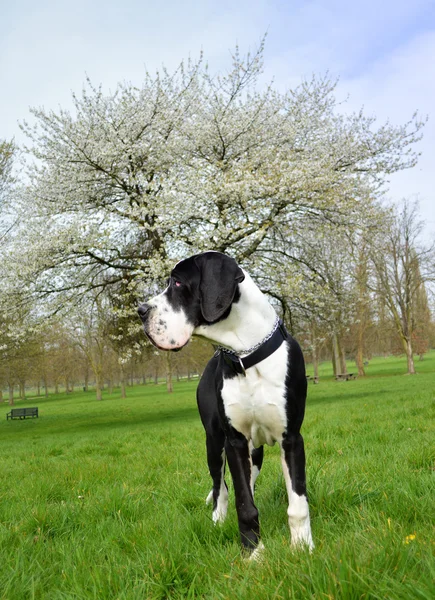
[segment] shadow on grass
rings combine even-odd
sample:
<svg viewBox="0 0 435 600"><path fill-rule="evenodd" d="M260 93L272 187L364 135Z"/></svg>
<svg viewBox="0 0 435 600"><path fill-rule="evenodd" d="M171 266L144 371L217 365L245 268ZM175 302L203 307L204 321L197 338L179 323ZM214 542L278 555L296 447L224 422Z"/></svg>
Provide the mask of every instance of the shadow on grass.
<svg viewBox="0 0 435 600"><path fill-rule="evenodd" d="M383 395L391 394L391 390L385 389L367 389L363 391L353 391L348 388L339 392L339 394L331 392L324 395L312 395L309 390L307 404L310 406L321 404L338 404L345 401L347 402L355 400L354 401L359 402L364 399L372 401L377 398ZM338 384L339 385L347 385L344 383Z"/></svg>
<svg viewBox="0 0 435 600"><path fill-rule="evenodd" d="M101 431L105 429L115 430L139 427L144 429L163 423L170 424L185 423L189 421L199 420L199 414L196 406L182 408L166 409L159 411L155 409L151 412L137 411L127 411L123 414L122 409L115 413L109 409L106 414L100 415L94 412L84 413L80 415L65 412L56 414L41 415L39 419L16 421L8 421L2 432L19 432L27 432L51 435L66 432L70 434L77 432L84 432Z"/></svg>
<svg viewBox="0 0 435 600"><path fill-rule="evenodd" d="M40 415L39 419L28 419L21 421L5 421L1 427L4 433L13 431L28 432L37 430L42 434L55 434L66 431L70 433L82 431L100 431L106 429L117 429L138 427L142 428L153 427L159 424L173 424L200 421L198 410L195 402L188 406L175 406L171 408L166 405L160 409L158 403L147 404L141 405L137 398L132 398L133 404L128 403L128 398L125 405L119 402L119 398L111 398L101 401L97 401L88 393L84 393L83 397L74 402L74 406L62 405L62 401L55 397L38 399L39 411ZM314 406L322 404L331 405L354 401L359 403L363 400L372 401L392 392L386 389L370 389L354 391L350 387L341 389L339 394L330 389L317 390L315 395L308 393L308 406ZM51 410L44 415L44 405ZM77 404L83 406L83 410L77 410ZM56 403L59 411L52 411ZM144 398L145 404L152 398ZM336 385L347 385L344 383ZM22 400L20 406L24 405Z"/></svg>

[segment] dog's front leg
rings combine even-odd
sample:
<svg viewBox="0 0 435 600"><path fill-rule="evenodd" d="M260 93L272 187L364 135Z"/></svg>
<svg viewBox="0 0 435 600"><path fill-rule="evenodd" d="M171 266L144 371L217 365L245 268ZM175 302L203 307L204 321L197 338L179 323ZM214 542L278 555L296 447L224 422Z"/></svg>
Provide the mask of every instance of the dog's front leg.
<svg viewBox="0 0 435 600"><path fill-rule="evenodd" d="M242 545L251 553L258 547L260 540L260 529L258 515L258 511L254 503L251 485L251 459L248 442L244 436L232 428L231 436L227 437L225 447L228 462L234 485L237 515Z"/></svg>
<svg viewBox="0 0 435 600"><path fill-rule="evenodd" d="M251 489L254 496L256 482L262 466L264 454L264 450L263 446L259 446L259 447L255 449L251 441L249 446L251 457Z"/></svg>
<svg viewBox="0 0 435 600"><path fill-rule="evenodd" d="M213 488L206 500L207 504L213 499L213 513L212 518L214 523L222 523L225 519L227 513L228 499L228 490L225 481L225 464L226 460L224 448L225 437L222 431L215 431L213 435L207 432L206 436L207 458L209 469L213 482Z"/></svg>
<svg viewBox="0 0 435 600"><path fill-rule="evenodd" d="M284 437L281 444L281 459L284 477L287 489L289 503L287 512L291 534L291 541L293 546L306 545L311 551L314 547L311 531L310 524L309 508L306 490L305 467L305 456L303 439L300 433L287 433Z"/></svg>

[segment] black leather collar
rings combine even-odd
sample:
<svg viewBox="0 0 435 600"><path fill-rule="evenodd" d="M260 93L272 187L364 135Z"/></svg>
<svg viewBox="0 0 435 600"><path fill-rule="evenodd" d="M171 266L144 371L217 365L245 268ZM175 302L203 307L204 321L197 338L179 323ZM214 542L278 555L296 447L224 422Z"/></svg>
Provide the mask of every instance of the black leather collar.
<svg viewBox="0 0 435 600"><path fill-rule="evenodd" d="M222 354L224 360L236 373L246 376L246 370L262 361L271 355L280 347L284 340L288 339L288 334L282 321L280 319L278 326L272 336L253 352L244 357L241 357L233 351L220 347L218 352Z"/></svg>

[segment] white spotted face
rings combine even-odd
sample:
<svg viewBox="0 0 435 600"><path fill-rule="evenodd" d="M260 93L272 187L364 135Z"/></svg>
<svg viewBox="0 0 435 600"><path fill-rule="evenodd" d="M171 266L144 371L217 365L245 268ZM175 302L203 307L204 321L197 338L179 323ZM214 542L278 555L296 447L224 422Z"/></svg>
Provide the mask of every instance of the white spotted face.
<svg viewBox="0 0 435 600"><path fill-rule="evenodd" d="M232 330L233 325L222 326L222 321L226 321L232 310L233 303L238 304L240 300L239 284L245 279L245 275L234 259L218 252L206 252L181 261L172 270L168 286L164 291L139 307L138 312L142 320L145 332L154 345L163 350L178 350L187 344L193 334L202 336L215 341L226 340L228 327Z"/></svg>
<svg viewBox="0 0 435 600"><path fill-rule="evenodd" d="M194 328L193 324L189 322L186 313L181 306L173 307L168 299L169 286L164 292L153 298L146 304L139 308L139 312L144 324L144 329L151 342L157 347L162 350L178 350L187 344L191 337Z"/></svg>

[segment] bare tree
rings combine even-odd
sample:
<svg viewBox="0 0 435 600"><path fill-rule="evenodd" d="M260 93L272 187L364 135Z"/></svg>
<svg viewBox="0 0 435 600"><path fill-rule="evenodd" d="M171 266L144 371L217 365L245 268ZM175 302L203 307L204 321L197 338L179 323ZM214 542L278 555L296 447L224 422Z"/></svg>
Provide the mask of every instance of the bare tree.
<svg viewBox="0 0 435 600"><path fill-rule="evenodd" d="M422 235L424 224L419 218L417 202L411 202L405 199L399 208L392 209L392 213L382 233L378 238L371 251L371 258L375 271L375 289L378 296L385 304L393 320L397 332L400 338L404 352L407 358L407 369L409 374L415 374L413 339L419 325L417 318L419 300L424 292L425 286L435 281L435 243L427 244L423 242Z"/></svg>
<svg viewBox="0 0 435 600"><path fill-rule="evenodd" d="M111 351L108 332L108 323L105 312L105 308L102 295L96 295L94 302L90 305L86 306L86 313L77 313L71 316L71 325L74 337L75 344L80 348L90 365L95 378L96 394L96 400L102 400L102 390L104 386L104 374L105 360L107 353Z"/></svg>

